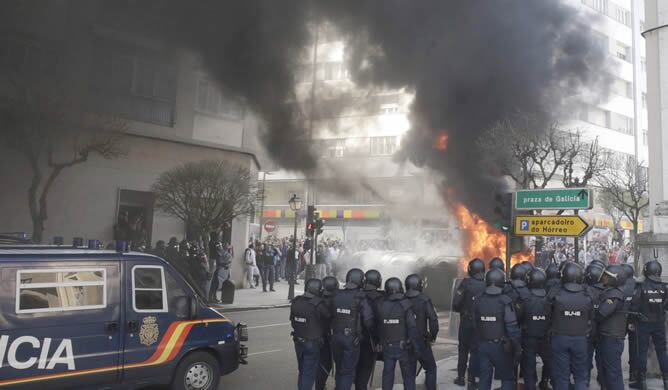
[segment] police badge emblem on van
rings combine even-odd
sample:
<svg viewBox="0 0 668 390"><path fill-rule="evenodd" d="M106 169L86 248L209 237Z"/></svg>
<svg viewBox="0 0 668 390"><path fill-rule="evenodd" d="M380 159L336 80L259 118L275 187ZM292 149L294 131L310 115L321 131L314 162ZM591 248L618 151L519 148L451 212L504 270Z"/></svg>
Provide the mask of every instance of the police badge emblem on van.
<svg viewBox="0 0 668 390"><path fill-rule="evenodd" d="M156 317L152 316L148 316L143 318L143 322L139 332L140 342L142 345L149 346L157 342L159 334L159 330Z"/></svg>

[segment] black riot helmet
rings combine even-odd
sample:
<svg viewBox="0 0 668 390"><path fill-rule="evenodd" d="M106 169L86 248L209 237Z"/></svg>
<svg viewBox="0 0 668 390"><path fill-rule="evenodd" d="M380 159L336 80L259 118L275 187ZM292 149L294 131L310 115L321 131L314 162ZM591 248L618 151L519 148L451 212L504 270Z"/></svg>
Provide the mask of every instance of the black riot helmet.
<svg viewBox="0 0 668 390"><path fill-rule="evenodd" d="M346 283L345 288L349 289L360 288L364 285L364 273L361 269L353 268L347 272L346 277Z"/></svg>
<svg viewBox="0 0 668 390"><path fill-rule="evenodd" d="M417 274L412 274L408 276L407 276L405 280L405 286L406 290L413 290L417 291L422 292L423 288L423 282L421 277Z"/></svg>
<svg viewBox="0 0 668 390"><path fill-rule="evenodd" d="M495 257L490 260L489 265L489 269L500 269L501 271L505 271L505 265L504 261L500 258L499 257Z"/></svg>
<svg viewBox="0 0 668 390"><path fill-rule="evenodd" d="M602 261L598 259L594 259L596 260L592 260L590 264L598 264L604 267L602 268L605 268L606 264Z"/></svg>
<svg viewBox="0 0 668 390"><path fill-rule="evenodd" d="M376 270L370 270L365 273L365 288L368 289L377 289L381 288L382 284L382 278L380 272Z"/></svg>
<svg viewBox="0 0 668 390"><path fill-rule="evenodd" d="M566 266L567 265L572 262L567 260L562 262L558 265L560 274Z"/></svg>
<svg viewBox="0 0 668 390"><path fill-rule="evenodd" d="M654 260L646 263L643 268L643 275L647 278L653 281L657 282L661 282L662 266L658 261Z"/></svg>
<svg viewBox="0 0 668 390"><path fill-rule="evenodd" d="M548 280L555 279L559 279L560 277L560 271L556 263L550 263L546 269L546 275Z"/></svg>
<svg viewBox="0 0 668 390"><path fill-rule="evenodd" d="M510 276L511 280L525 280L527 274L529 270L528 267L525 266L521 264L516 264L512 266Z"/></svg>
<svg viewBox="0 0 668 390"><path fill-rule="evenodd" d="M473 258L468 264L468 273L471 277L478 274L481 274L485 272L485 265L483 261L482 260L478 258Z"/></svg>
<svg viewBox="0 0 668 390"><path fill-rule="evenodd" d="M634 277L634 269L632 265L627 263L624 263L620 265L625 273L625 275L627 280Z"/></svg>
<svg viewBox="0 0 668 390"><path fill-rule="evenodd" d="M485 282L487 287L496 287L503 288L505 281L505 273L498 269L491 269L486 273L485 278Z"/></svg>
<svg viewBox="0 0 668 390"><path fill-rule="evenodd" d="M399 293L403 293L403 288L400 279L396 278L397 277L393 277L388 279L385 283L385 291L387 295L397 294Z"/></svg>
<svg viewBox="0 0 668 390"><path fill-rule="evenodd" d="M599 282L603 273L606 267L600 264L601 263L596 263L592 262L586 267L585 272L585 280L589 285L593 285Z"/></svg>
<svg viewBox="0 0 668 390"><path fill-rule="evenodd" d="M534 267L533 263L530 262L525 260L526 261L522 261L520 264L529 271L533 269Z"/></svg>
<svg viewBox="0 0 668 390"><path fill-rule="evenodd" d="M322 283L323 287L323 296L329 297L335 294L335 293L339 288L339 283L337 279L332 276L328 276L323 279Z"/></svg>
<svg viewBox="0 0 668 390"><path fill-rule="evenodd" d="M530 289L544 289L547 278L546 273L540 268L534 268L528 272L526 278L527 284Z"/></svg>
<svg viewBox="0 0 668 390"><path fill-rule="evenodd" d="M566 263L563 267L561 273L561 281L563 284L570 283L574 283L581 284L584 278L583 271L582 267L578 264L570 261L568 262L563 262Z"/></svg>
<svg viewBox="0 0 668 390"><path fill-rule="evenodd" d="M306 297L312 298L315 297L320 297L322 294L322 281L318 279L312 278L313 279L309 279L306 283L304 295Z"/></svg>
<svg viewBox="0 0 668 390"><path fill-rule="evenodd" d="M626 279L626 273L624 269L619 265L615 264L611 264L606 267L601 277L601 281L605 287L617 287L621 286L625 283Z"/></svg>

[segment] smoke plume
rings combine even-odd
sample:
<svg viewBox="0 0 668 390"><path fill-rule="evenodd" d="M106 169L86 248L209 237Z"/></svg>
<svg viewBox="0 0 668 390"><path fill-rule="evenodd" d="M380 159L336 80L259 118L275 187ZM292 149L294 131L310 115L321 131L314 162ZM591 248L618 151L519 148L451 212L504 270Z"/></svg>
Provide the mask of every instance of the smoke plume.
<svg viewBox="0 0 668 390"><path fill-rule="evenodd" d="M145 1L114 1L102 2L107 24L120 24L198 52L206 67L225 88L241 97L265 122L264 144L273 159L286 169L309 172L317 168L317 160L308 146L308 123L295 94L294 77L302 50L310 42L309 23L325 20L335 24L346 34L349 63L355 82L364 87L406 88L416 94L411 111L411 128L398 157L440 172L451 196L485 218L490 216L494 191L502 188L500 181L485 171L476 152L475 140L497 121L519 112L548 121L558 115L565 100L582 88L603 82L604 53L593 41L589 29L573 9L556 0L541 1L493 0L306 0L272 1L255 0ZM433 146L442 133L448 135L447 151Z"/></svg>

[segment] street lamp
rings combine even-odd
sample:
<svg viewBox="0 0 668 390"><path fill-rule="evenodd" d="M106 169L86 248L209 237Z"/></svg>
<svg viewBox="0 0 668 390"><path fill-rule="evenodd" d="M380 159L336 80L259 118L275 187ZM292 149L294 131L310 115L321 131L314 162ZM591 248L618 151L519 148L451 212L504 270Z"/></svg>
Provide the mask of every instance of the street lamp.
<svg viewBox="0 0 668 390"><path fill-rule="evenodd" d="M291 271L288 280L289 286L288 299L291 300L294 298L294 286L296 281L297 271L297 263L298 259L297 250L297 233L298 215L298 211L303 207L303 201L295 194L293 194L289 201L290 210L294 211L295 217L294 222L293 247L293 255Z"/></svg>

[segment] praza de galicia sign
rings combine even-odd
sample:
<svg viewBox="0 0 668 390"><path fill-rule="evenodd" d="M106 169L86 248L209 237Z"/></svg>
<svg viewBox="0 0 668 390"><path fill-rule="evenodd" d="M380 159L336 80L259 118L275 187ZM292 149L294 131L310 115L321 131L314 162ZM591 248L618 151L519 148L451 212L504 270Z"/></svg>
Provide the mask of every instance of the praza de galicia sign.
<svg viewBox="0 0 668 390"><path fill-rule="evenodd" d="M559 188L557 189L521 190L516 192L514 205L516 210L578 210L591 209L593 206L593 195L591 189L583 188Z"/></svg>

